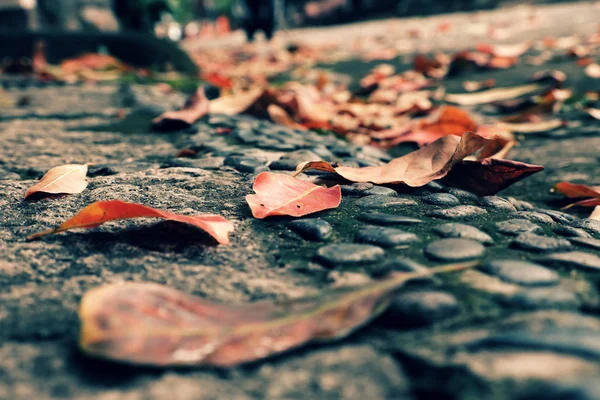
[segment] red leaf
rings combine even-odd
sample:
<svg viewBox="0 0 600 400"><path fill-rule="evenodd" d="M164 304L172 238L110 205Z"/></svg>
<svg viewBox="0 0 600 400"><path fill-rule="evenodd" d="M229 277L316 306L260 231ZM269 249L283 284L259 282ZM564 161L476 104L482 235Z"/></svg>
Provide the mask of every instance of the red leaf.
<svg viewBox="0 0 600 400"><path fill-rule="evenodd" d="M233 224L221 216L209 214L194 216L184 216L165 211L159 210L139 204L125 202L118 200L110 200L108 201L101 201L93 203L83 209L73 217L54 229L37 233L27 237L27 240L33 240L51 234L57 233L71 229L80 228L94 228L106 222L118 220L137 218L158 218L175 221L195 226L203 230L215 239L222 244L229 244L228 234L234 230Z"/></svg>
<svg viewBox="0 0 600 400"><path fill-rule="evenodd" d="M256 194L247 195L246 199L252 211L253 217L261 219L270 216L291 216L298 217L324 210L338 207L341 201L341 189L339 185L329 188L324 187L283 174L276 174L268 172L263 172L256 177L253 188Z"/></svg>
<svg viewBox="0 0 600 400"><path fill-rule="evenodd" d="M87 164L81 165L71 164L61 166L52 168L42 177L40 181L26 191L24 198L25 199L36 193L57 194L72 194L81 193L87 186L86 176L88 168Z"/></svg>
<svg viewBox="0 0 600 400"><path fill-rule="evenodd" d="M501 159L488 158L478 161L471 161L465 160L454 166L448 174L443 180L447 184L473 192L481 196L485 196L492 195L502 190L516 182L544 169L543 166L533 165L515 161Z"/></svg>
<svg viewBox="0 0 600 400"><path fill-rule="evenodd" d="M180 110L174 111L168 111L159 116L152 121L152 129L158 131L171 131L184 129L189 127L202 117L208 113L210 102L205 95L204 88L199 86L196 93L189 97L184 105Z"/></svg>
<svg viewBox="0 0 600 400"><path fill-rule="evenodd" d="M413 273L395 275L388 279L359 287L328 290L315 296L288 300L283 302L262 301L250 304L218 304L155 283L120 283L94 289L86 293L81 302L79 313L81 328L79 343L83 351L94 356L134 364L161 366L203 365L229 367L266 358L311 343L339 340L349 335L385 311L397 292L407 281L440 273L454 272L477 266L479 261L468 263L442 266Z"/></svg>
<svg viewBox="0 0 600 400"><path fill-rule="evenodd" d="M555 189L569 198L579 198L596 197L600 197L600 187L591 187L581 184L574 184L567 182L561 182L555 185Z"/></svg>

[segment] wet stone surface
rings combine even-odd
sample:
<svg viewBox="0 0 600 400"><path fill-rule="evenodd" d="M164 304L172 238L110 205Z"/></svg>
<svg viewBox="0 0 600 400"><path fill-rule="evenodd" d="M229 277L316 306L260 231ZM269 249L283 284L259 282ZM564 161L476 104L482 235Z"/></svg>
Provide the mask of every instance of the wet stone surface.
<svg viewBox="0 0 600 400"><path fill-rule="evenodd" d="M407 245L411 243L421 241L415 233L407 232L397 229L371 226L373 227L366 227L358 231L356 235L356 240L359 242L372 244L386 248Z"/></svg>
<svg viewBox="0 0 600 400"><path fill-rule="evenodd" d="M559 283L560 279L557 273L542 266L529 262L513 260L493 260L485 263L482 269L486 272L496 276L505 281L525 286L551 286Z"/></svg>
<svg viewBox="0 0 600 400"><path fill-rule="evenodd" d="M480 243L473 240L465 239L443 239L435 241L425 247L424 252L429 258L440 261L452 262L457 261L463 261L475 259L481 257L485 254L485 247Z"/></svg>
<svg viewBox="0 0 600 400"><path fill-rule="evenodd" d="M592 121L582 121L587 129L565 128L570 137L527 135L514 150L514 159L544 165L547 169L493 196L479 196L433 181L422 188L386 187L341 181L343 197L340 207L298 219L283 217L254 220L243 197L252 192L255 175L264 169L289 174L299 162L318 159L350 165L370 165L391 160L382 150L349 144L333 134L293 131L253 117L212 115L195 124L190 131L155 135L148 128L153 116L181 105L185 96L157 94L151 87L132 85L125 90L114 84L24 86L6 86L0 93L3 108L0 117L0 373L0 399L160 400L165 399L382 399L599 399L600 309L600 221L586 219L585 211L558 212L557 195L548 191L555 182L576 180L598 185L600 139ZM397 273L423 272L435 265L480 259L477 269L412 281L392 296L390 309L349 337L333 345L319 343L243 367L218 370L207 368L149 369L91 359L77 351L79 302L84 293L101 285L127 281L160 283L214 302L241 304L267 300L280 301L316 294L333 286L362 284ZM129 201L187 215L215 212L235 223L230 246L218 246L188 227L146 219L116 222L88 230L75 230L27 243L25 235L56 226L92 202L111 199ZM88 188L80 194L23 203L23 193L50 168L67 163L91 163ZM504 86L521 84L537 69L522 63L515 69L479 72ZM598 11L591 5L573 15L591 18L590 29L597 30ZM557 66L570 76L582 72L570 58ZM563 26L565 12L557 11L548 36ZM462 87L465 76L448 80L450 93ZM24 95L31 99L28 107L9 106ZM176 157L183 148L197 153L189 157Z"/></svg>
<svg viewBox="0 0 600 400"><path fill-rule="evenodd" d="M474 227L469 225L457 223L446 223L448 224L439 225L433 228L433 231L439 235L446 238L458 238L469 239L477 241L485 244L489 244L493 243L493 239L489 235Z"/></svg>

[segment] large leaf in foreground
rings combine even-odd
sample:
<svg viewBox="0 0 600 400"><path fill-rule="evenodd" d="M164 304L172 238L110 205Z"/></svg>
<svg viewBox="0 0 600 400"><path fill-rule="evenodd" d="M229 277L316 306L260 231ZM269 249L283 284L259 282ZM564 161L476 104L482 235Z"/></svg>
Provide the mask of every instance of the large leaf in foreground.
<svg viewBox="0 0 600 400"><path fill-rule="evenodd" d="M331 341L343 338L366 324L385 310L395 294L407 281L440 273L457 271L475 266L477 262L467 264L443 266L416 273L394 275L386 280L359 287L328 290L316 296L278 302L264 301L251 304L230 305L212 303L165 286L151 283L132 283L116 284L93 289L83 297L79 311L81 322L80 346L84 352L94 356L134 364L163 366L204 365L227 367L258 360L313 342Z"/></svg>
<svg viewBox="0 0 600 400"><path fill-rule="evenodd" d="M87 186L86 176L88 168L87 164L80 165L76 164L67 164L50 169L41 179L41 180L26 191L24 198L25 199L37 193L56 194L74 194L82 192Z"/></svg>
<svg viewBox="0 0 600 400"><path fill-rule="evenodd" d="M561 182L555 185L555 189L569 198L582 199L566 207L569 208L575 206L591 207L600 206L600 186L596 187L592 187L581 184L574 184L567 182Z"/></svg>
<svg viewBox="0 0 600 400"><path fill-rule="evenodd" d="M525 178L533 174L543 170L543 166L535 165L509 160L490 158L474 161L466 160L454 166L453 168L443 180L447 184L473 192L481 196L493 195L516 182Z"/></svg>
<svg viewBox="0 0 600 400"><path fill-rule="evenodd" d="M152 129L158 131L171 131L184 129L189 127L209 112L209 106L210 102L206 96L203 87L199 87L195 93L189 97L184 105L181 109L174 111L168 111L155 118L152 122Z"/></svg>
<svg viewBox="0 0 600 400"><path fill-rule="evenodd" d="M341 201L341 189L338 185L328 188L287 175L264 172L257 176L253 188L256 194L247 195L246 199L252 211L253 217L261 219L271 216L291 216L298 217L324 210L338 207Z"/></svg>
<svg viewBox="0 0 600 400"><path fill-rule="evenodd" d="M460 162L466 157L483 148L489 141L481 136L471 133L466 133L461 137L452 135L443 137L430 144L425 146L418 150L396 159L384 165L358 168L350 167L339 167L335 168L329 163L322 161L307 162L299 165L296 174L313 169L335 173L352 182L372 182L378 184L403 183L409 186L416 187L422 186L433 180L441 178L447 174L454 165Z"/></svg>
<svg viewBox="0 0 600 400"><path fill-rule="evenodd" d="M108 201L101 201L93 203L83 209L73 217L54 229L33 234L27 237L27 240L37 239L44 236L65 231L70 229L81 228L94 228L106 222L117 220L136 218L158 218L175 221L195 226L203 230L211 236L218 242L222 244L229 244L228 234L234 230L233 224L222 216L210 214L194 216L184 216L165 211L159 210L139 204L125 202L118 200L110 200Z"/></svg>

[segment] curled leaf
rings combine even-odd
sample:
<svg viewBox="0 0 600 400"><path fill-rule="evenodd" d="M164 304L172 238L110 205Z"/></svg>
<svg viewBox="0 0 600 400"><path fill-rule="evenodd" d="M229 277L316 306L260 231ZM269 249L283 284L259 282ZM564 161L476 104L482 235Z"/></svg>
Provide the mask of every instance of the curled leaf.
<svg viewBox="0 0 600 400"><path fill-rule="evenodd" d="M389 279L362 286L329 290L315 296L288 300L281 302L264 301L251 304L232 305L213 303L168 287L152 283L126 283L109 285L91 290L82 298L79 310L81 325L79 344L83 351L94 356L134 364L161 366L212 366L229 367L266 358L312 342L324 342L342 339L368 323L385 311L396 293L407 281L442 273L454 272L477 266L478 262L442 266L419 272L394 275Z"/></svg>
<svg viewBox="0 0 600 400"><path fill-rule="evenodd" d="M520 133L536 133L547 132L556 129L565 125L564 121L554 118L554 119L538 121L530 122L513 123L507 122L503 123L506 127L512 131Z"/></svg>
<svg viewBox="0 0 600 400"><path fill-rule="evenodd" d="M544 170L543 166L528 164L516 161L492 158L485 158L487 159L475 161L465 160L455 166L443 180L446 184L468 190L481 196L493 195L511 185L533 174Z"/></svg>
<svg viewBox="0 0 600 400"><path fill-rule="evenodd" d="M503 101L534 93L543 88L543 85L533 83L526 85L492 89L480 92L459 94L446 94L445 100L451 103L467 106L483 104L487 104L499 101Z"/></svg>
<svg viewBox="0 0 600 400"><path fill-rule="evenodd" d="M106 222L117 220L136 218L159 218L188 224L200 228L214 238L218 243L225 244L229 243L228 234L234 230L233 224L222 216L210 214L194 216L185 216L159 210L139 204L125 202L118 200L111 200L107 201L101 201L93 203L84 208L72 218L66 221L57 228L33 234L27 237L27 240L32 240L40 238L47 235L62 232L70 229L81 228L94 228Z"/></svg>
<svg viewBox="0 0 600 400"><path fill-rule="evenodd" d="M579 201L569 205L565 208L569 208L575 206L591 207L596 206L600 206L600 187L592 187L581 184L574 184L567 182L561 182L555 185L555 190L563 194L569 198L583 199Z"/></svg>
<svg viewBox="0 0 600 400"><path fill-rule="evenodd" d="M183 107L176 111L168 111L155 118L152 122L152 129L158 131L171 131L184 129L189 127L195 123L198 120L208 113L210 102L206 96L203 87L199 87L195 93L189 97Z"/></svg>
<svg viewBox="0 0 600 400"><path fill-rule="evenodd" d="M341 201L341 189L338 185L328 188L304 181L288 175L263 172L256 177L253 188L256 194L247 195L246 199L252 211L253 217L261 219L271 216L291 216L298 217L324 210L338 207Z"/></svg>
<svg viewBox="0 0 600 400"><path fill-rule="evenodd" d="M72 194L81 193L87 186L86 176L88 169L88 164L79 165L77 164L69 164L61 166L55 167L51 169L42 177L40 181L26 191L24 198L25 199L36 193L55 194Z"/></svg>
<svg viewBox="0 0 600 400"><path fill-rule="evenodd" d="M453 166L468 156L483 148L489 141L478 135L467 132L461 137L452 135L443 137L430 144L425 146L418 150L396 159L384 165L358 168L350 167L335 167L323 161L301 163L297 168L296 175L307 170L315 169L335 173L352 182L370 182L378 184L403 183L409 186L416 187L422 186L433 180L441 178L447 174Z"/></svg>

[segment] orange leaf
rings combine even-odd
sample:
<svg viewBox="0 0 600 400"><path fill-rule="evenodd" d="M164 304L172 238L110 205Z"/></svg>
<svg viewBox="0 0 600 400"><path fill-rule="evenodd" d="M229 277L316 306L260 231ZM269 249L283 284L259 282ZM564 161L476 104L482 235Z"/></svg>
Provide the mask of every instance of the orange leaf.
<svg viewBox="0 0 600 400"><path fill-rule="evenodd" d="M155 118L152 122L152 129L158 131L171 131L184 129L189 127L202 117L208 113L210 102L206 96L203 87L199 87L193 95L189 97L184 105L180 110L174 111L168 111Z"/></svg>
<svg viewBox="0 0 600 400"><path fill-rule="evenodd" d="M210 101L210 112L217 114L235 115L243 113L251 107L261 96L264 92L264 90L260 88L255 88L248 91L220 97Z"/></svg>
<svg viewBox="0 0 600 400"><path fill-rule="evenodd" d="M489 141L478 135L468 132L461 137L452 135L444 137L418 150L396 159L385 165L358 168L350 167L339 167L335 168L326 162L309 162L298 165L296 174L312 169L322 170L335 173L352 182L370 182L378 184L401 183L414 187L422 186L434 180L439 179L446 175L455 164L484 147Z"/></svg>
<svg viewBox="0 0 600 400"><path fill-rule="evenodd" d="M339 185L329 188L324 187L283 174L276 174L268 172L263 172L256 177L253 187L256 194L247 195L246 199L255 218L262 219L269 216L289 216L298 217L324 210L338 207L341 201L341 189Z"/></svg>
<svg viewBox="0 0 600 400"><path fill-rule="evenodd" d="M108 201L101 201L93 203L83 209L73 217L54 229L33 234L27 237L27 240L37 239L44 236L76 228L94 228L106 222L118 220L137 218L160 218L179 222L195 226L203 230L215 239L222 244L229 244L228 234L234 230L233 224L222 216L210 214L194 216L184 216L165 211L159 210L139 204L125 202L118 200L110 200Z"/></svg>
<svg viewBox="0 0 600 400"><path fill-rule="evenodd" d="M40 181L26 191L24 198L25 199L36 193L57 194L74 194L82 192L87 186L86 176L88 168L87 164L80 165L74 164L68 164L61 166L52 168L42 177Z"/></svg>

